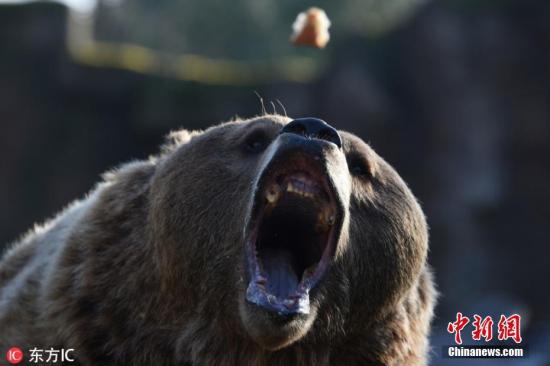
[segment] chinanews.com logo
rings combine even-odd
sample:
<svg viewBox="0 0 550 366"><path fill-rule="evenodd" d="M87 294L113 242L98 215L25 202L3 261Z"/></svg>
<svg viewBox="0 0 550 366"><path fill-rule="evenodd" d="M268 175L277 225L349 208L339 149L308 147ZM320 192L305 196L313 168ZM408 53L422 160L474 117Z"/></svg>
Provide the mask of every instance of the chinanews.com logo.
<svg viewBox="0 0 550 366"><path fill-rule="evenodd" d="M52 347L48 349L33 348L25 352L20 348L15 346L8 349L5 356L9 364L16 365L24 361L27 364L51 364L55 365L57 363L69 364L75 361L74 354L74 349L56 349Z"/></svg>
<svg viewBox="0 0 550 366"><path fill-rule="evenodd" d="M483 317L477 314L472 315L473 320L459 312L457 312L455 321L449 322L447 328L447 332L454 336L454 345L443 347L443 357L448 358L519 358L526 357L527 349L521 345L523 340L521 333L521 316L518 314L513 314L508 316L501 314L496 324L491 316L487 316ZM477 342L484 342L485 344L463 345L463 332L471 335L471 340ZM473 328L471 333L467 331ZM496 327L496 334L493 333ZM470 325L469 329L465 327ZM492 341L490 345L486 344Z"/></svg>

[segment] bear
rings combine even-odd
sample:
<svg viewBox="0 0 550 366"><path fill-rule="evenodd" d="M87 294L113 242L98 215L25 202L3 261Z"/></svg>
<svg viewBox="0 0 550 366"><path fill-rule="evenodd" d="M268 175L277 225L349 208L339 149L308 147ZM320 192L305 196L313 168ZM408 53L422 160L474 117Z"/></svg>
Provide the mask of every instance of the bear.
<svg viewBox="0 0 550 366"><path fill-rule="evenodd" d="M171 133L157 154L144 161L132 161L104 174L100 183L84 198L73 203L44 225L37 226L9 248L0 263L0 351L3 355L12 345L21 348L27 361L31 349L59 349L72 351L68 364L95 365L423 365L428 363L430 325L437 294L428 261L428 226L420 205L396 171L362 140L349 132L339 131L323 120L310 117L293 119L279 115L265 114L248 119L236 119L199 131L179 131Z"/></svg>

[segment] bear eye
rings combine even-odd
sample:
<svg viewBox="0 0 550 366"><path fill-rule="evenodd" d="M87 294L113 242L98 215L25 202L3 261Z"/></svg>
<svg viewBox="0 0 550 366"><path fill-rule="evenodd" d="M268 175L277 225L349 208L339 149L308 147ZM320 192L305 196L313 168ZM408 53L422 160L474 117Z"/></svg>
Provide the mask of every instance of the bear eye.
<svg viewBox="0 0 550 366"><path fill-rule="evenodd" d="M269 144L269 139L263 131L259 131L257 130L248 135L245 140L244 143L245 150L250 153L258 153L263 151Z"/></svg>
<svg viewBox="0 0 550 366"><path fill-rule="evenodd" d="M359 178L371 178L373 174L372 173L371 165L369 163L367 159L362 156L358 156L354 154L348 157L347 160L349 170L352 175Z"/></svg>

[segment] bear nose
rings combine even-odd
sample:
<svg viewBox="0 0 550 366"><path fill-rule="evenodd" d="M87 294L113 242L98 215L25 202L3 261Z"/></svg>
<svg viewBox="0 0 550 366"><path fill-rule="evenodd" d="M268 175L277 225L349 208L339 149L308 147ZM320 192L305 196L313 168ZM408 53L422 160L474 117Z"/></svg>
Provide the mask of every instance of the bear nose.
<svg viewBox="0 0 550 366"><path fill-rule="evenodd" d="M309 117L307 118L300 118L292 121L283 127L280 133L293 133L308 138L314 138L328 141L334 143L340 148L342 144L340 135L337 130L323 120Z"/></svg>

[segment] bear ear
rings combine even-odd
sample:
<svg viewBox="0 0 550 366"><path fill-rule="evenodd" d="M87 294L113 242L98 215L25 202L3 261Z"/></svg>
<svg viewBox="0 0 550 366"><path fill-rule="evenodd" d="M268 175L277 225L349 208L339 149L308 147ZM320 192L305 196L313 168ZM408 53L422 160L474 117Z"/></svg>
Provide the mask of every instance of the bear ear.
<svg viewBox="0 0 550 366"><path fill-rule="evenodd" d="M162 153L169 153L175 150L180 146L190 141L193 137L198 135L202 133L202 131L198 130L193 131L189 131L185 129L181 129L179 130L170 132L166 137L164 143L161 148Z"/></svg>

